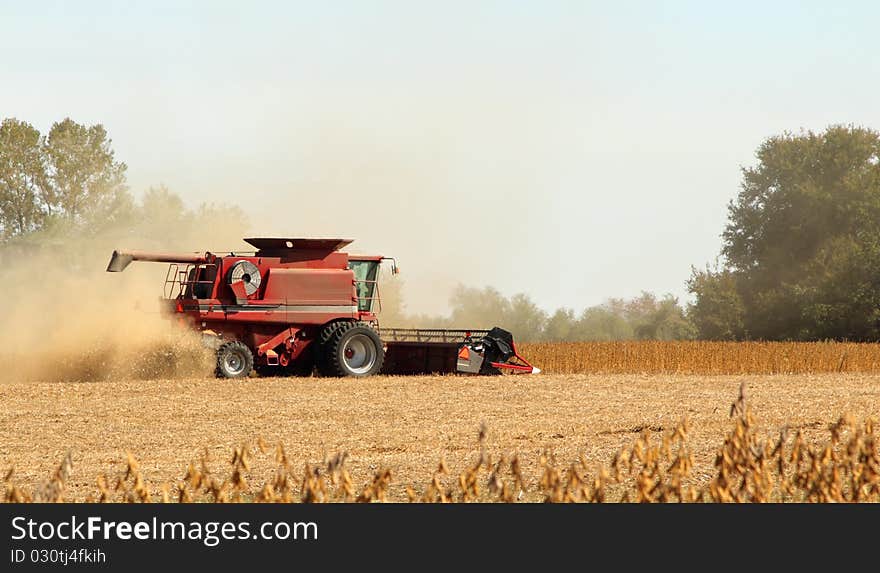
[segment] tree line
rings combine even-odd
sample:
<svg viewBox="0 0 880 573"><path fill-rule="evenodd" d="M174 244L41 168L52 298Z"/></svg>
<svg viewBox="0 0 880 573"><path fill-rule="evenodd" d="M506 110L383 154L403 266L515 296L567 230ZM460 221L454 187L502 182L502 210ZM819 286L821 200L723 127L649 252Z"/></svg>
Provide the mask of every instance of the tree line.
<svg viewBox="0 0 880 573"><path fill-rule="evenodd" d="M449 315L408 314L400 292L402 285L397 277L384 276L381 281L382 311L380 318L386 325L429 328L484 328L500 326L516 334L516 339L522 341L571 341L592 340L605 341L638 339L653 340L684 340L697 338L698 332L687 316L686 308L672 295L659 296L646 292L633 299L612 298L599 305L586 308L579 312L569 308L561 308L549 313L540 308L528 295L521 293L506 297L493 287L476 288L460 285L453 291L449 301L451 310Z"/></svg>

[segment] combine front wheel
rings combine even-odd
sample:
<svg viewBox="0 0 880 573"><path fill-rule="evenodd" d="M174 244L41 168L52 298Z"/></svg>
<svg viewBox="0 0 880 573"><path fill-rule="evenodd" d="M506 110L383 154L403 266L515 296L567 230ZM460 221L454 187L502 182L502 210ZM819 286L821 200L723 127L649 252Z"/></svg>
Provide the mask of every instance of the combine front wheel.
<svg viewBox="0 0 880 573"><path fill-rule="evenodd" d="M341 376L364 377L376 374L381 370L384 358L384 353L380 337L373 328L363 323L335 323L321 346L321 360L320 369L322 374L329 376Z"/></svg>
<svg viewBox="0 0 880 573"><path fill-rule="evenodd" d="M239 341L225 343L217 349L217 359L215 373L217 377L224 378L236 378L247 377L253 368L253 355L248 347L243 343Z"/></svg>

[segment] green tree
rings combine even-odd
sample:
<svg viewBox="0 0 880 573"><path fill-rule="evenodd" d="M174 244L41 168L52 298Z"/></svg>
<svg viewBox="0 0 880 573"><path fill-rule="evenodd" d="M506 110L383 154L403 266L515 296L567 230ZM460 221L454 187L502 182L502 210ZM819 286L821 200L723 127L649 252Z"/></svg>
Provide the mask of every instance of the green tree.
<svg viewBox="0 0 880 573"><path fill-rule="evenodd" d="M561 308L555 311L546 321L543 338L548 341L564 341L571 340L575 330L576 320L573 309Z"/></svg>
<svg viewBox="0 0 880 573"><path fill-rule="evenodd" d="M685 310L674 296L668 295L658 299L653 293L643 292L640 296L632 299L611 298L601 305L585 309L570 335L570 340L594 340L603 341L636 339L665 340L690 339L696 337L696 329L686 315Z"/></svg>
<svg viewBox="0 0 880 573"><path fill-rule="evenodd" d="M109 224L130 212L132 201L126 186L125 173L127 168L125 164L116 160L106 131L102 125L98 124L87 127L67 118L52 125L44 145L50 183L42 198L47 215L54 218L62 218L67 223L77 225L91 223Z"/></svg>
<svg viewBox="0 0 880 573"><path fill-rule="evenodd" d="M516 294L508 299L497 290L491 287L480 289L459 285L453 292L450 301L452 312L448 321L430 319L429 323L433 325L440 323L456 328L469 328L478 329L498 326L513 333L516 340L523 341L539 340L543 337L547 314L541 309L525 294Z"/></svg>
<svg viewBox="0 0 880 573"><path fill-rule="evenodd" d="M785 134L767 139L757 151L757 165L743 170L742 190L729 206L729 219L723 235L724 274L696 273L691 277L691 288L698 297L692 311L702 336L805 340L829 338L875 339L879 336L877 308L880 297L880 283L876 265L880 232L880 134L873 130L851 126L833 126L820 133Z"/></svg>
<svg viewBox="0 0 880 573"><path fill-rule="evenodd" d="M6 240L32 232L42 226L44 214L40 204L41 197L46 191L48 182L43 150L43 139L38 131L29 124L9 117L0 124L0 238Z"/></svg>
<svg viewBox="0 0 880 573"><path fill-rule="evenodd" d="M666 295L661 300L651 293L643 292L640 297L631 301L627 306L629 320L636 338L646 340L685 340L695 338L697 333L696 328L686 315L685 310L674 296Z"/></svg>
<svg viewBox="0 0 880 573"><path fill-rule="evenodd" d="M696 328L699 337L709 340L740 340L745 338L744 323L744 305L737 289L735 273L729 270L714 270L707 268L703 272L692 267L692 275L687 284L689 292L695 296L695 302L688 307L688 316Z"/></svg>
<svg viewBox="0 0 880 573"><path fill-rule="evenodd" d="M606 341L632 339L634 335L633 327L629 322L624 311L625 302L621 299L611 299L602 305L586 308L582 313L573 330L571 341L585 340Z"/></svg>
<svg viewBox="0 0 880 573"><path fill-rule="evenodd" d="M509 304L509 310L507 316L503 317L500 325L513 333L523 342L541 340L544 336L544 331L547 320L547 314L534 303L527 295L521 293L511 296Z"/></svg>
<svg viewBox="0 0 880 573"><path fill-rule="evenodd" d="M164 184L153 187L149 187L141 197L139 218L145 227L152 229L158 232L164 230L170 233L188 223L192 216L186 208L182 198L168 189Z"/></svg>
<svg viewBox="0 0 880 573"><path fill-rule="evenodd" d="M493 326L504 326L500 323L505 321L509 315L511 302L496 289L492 287L486 287L482 289L459 285L454 290L450 298L451 313L450 322L454 327L465 328L489 328Z"/></svg>

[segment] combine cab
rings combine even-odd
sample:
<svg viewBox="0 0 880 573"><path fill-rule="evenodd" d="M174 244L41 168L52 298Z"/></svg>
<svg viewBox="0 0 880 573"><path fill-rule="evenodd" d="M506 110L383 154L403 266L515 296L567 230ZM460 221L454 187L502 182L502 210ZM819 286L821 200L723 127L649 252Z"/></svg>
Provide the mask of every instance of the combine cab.
<svg viewBox="0 0 880 573"><path fill-rule="evenodd" d="M539 372L517 353L511 334L497 327L490 330L434 330L379 328L376 312L379 304L378 269L385 257L354 255L339 250L352 242L344 239L254 238L244 240L257 249L248 253L212 254L182 254L136 251L114 251L107 272L121 272L133 261L169 262L164 291L164 307L188 326L202 332L206 343L216 350L216 376L234 378L248 376L253 369L264 375L278 374L309 375L316 369L321 375L362 377L380 373L392 374L443 373L498 374L504 371L527 373Z"/></svg>

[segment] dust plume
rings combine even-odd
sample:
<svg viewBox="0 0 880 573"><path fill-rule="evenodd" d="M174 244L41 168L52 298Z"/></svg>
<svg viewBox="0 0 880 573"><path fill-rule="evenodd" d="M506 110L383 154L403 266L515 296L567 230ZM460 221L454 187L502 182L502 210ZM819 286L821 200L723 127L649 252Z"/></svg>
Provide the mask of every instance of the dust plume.
<svg viewBox="0 0 880 573"><path fill-rule="evenodd" d="M178 197L162 189L150 191L131 216L98 229L57 228L29 236L26 240L5 246L0 253L0 276L6 297L6 312L0 327L0 381L94 381L117 378L149 379L209 375L212 370L212 359L196 334L178 325L159 311L167 265L154 263L134 263L123 273L106 273L105 269L113 249L158 249L188 252L239 248L244 224L240 211L206 205L194 212L184 208Z"/></svg>

